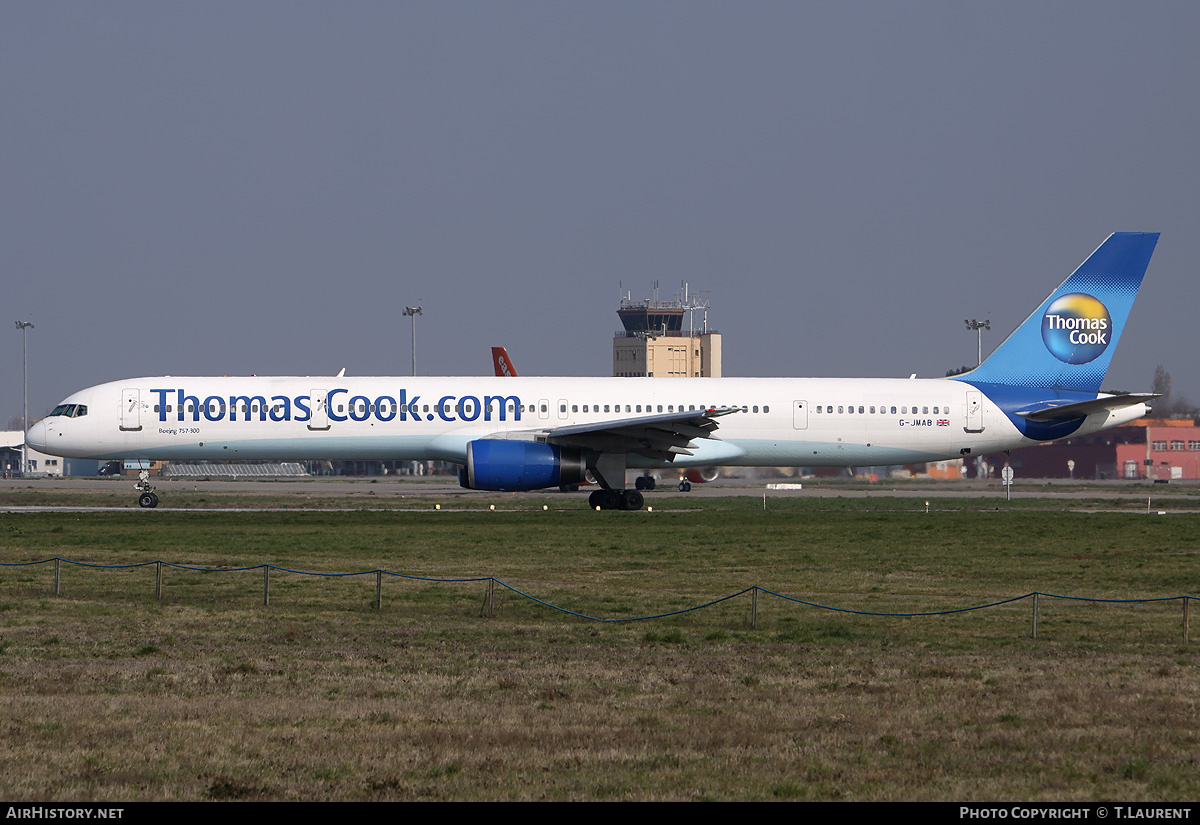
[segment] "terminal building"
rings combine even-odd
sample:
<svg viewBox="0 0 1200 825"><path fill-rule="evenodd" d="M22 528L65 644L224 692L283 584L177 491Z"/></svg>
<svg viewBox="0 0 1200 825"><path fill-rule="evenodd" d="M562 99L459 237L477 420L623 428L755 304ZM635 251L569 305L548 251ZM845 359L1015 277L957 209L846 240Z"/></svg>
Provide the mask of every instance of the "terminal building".
<svg viewBox="0 0 1200 825"><path fill-rule="evenodd" d="M722 346L720 333L707 328L707 302L689 298L685 284L683 300L675 301L650 300L636 302L624 297L617 312L625 329L615 332L613 343L613 377L720 377L722 373ZM701 329L695 329L692 323L695 312L703 312Z"/></svg>

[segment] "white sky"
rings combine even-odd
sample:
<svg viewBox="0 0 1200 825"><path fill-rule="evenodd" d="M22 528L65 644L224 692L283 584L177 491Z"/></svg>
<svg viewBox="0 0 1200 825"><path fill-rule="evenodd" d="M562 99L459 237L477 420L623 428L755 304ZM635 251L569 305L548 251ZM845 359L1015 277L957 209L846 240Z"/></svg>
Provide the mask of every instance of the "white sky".
<svg viewBox="0 0 1200 825"><path fill-rule="evenodd" d="M42 414L70 392L101 381L158 374L408 374L411 359L405 306L421 302L417 360L422 374L491 374L490 345L505 344L522 374L608 375L621 286L643 299L656 279L669 299L684 279L711 298L710 324L724 333L726 375L933 376L974 360L975 340L963 318L992 319L984 350L995 345L1112 231L1162 231L1162 238L1105 387L1148 391L1157 363L1172 372L1175 391L1200 401L1196 340L1200 125L1200 6L1194 3L532 2L258 2L14 2L5 4L0 36L0 115L4 122L0 207L6 337L0 352L0 422L20 413L21 337L13 322L30 319L30 413Z"/></svg>

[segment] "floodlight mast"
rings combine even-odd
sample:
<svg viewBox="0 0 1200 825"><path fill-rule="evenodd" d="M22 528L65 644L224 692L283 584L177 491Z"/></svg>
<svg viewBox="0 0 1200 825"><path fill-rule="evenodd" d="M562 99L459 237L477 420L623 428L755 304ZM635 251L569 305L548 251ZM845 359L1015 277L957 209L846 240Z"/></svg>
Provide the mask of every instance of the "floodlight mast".
<svg viewBox="0 0 1200 825"><path fill-rule="evenodd" d="M21 468L22 478L26 474L28 467L28 448L23 434L29 430L27 394L27 330L34 327L33 322L21 321L16 321L16 328L22 331L23 341L23 409L22 426L23 430L22 441L22 461Z"/></svg>
<svg viewBox="0 0 1200 825"><path fill-rule="evenodd" d="M982 330L986 329L990 331L990 320L980 322L976 320L973 319L964 321L968 330L975 331L977 335L977 366L982 364L982 344L981 342Z"/></svg>
<svg viewBox="0 0 1200 825"><path fill-rule="evenodd" d="M423 315L423 308L419 306L415 307L406 307L402 315L412 318L412 375L416 376L417 372L416 363L416 345L415 322L416 316Z"/></svg>

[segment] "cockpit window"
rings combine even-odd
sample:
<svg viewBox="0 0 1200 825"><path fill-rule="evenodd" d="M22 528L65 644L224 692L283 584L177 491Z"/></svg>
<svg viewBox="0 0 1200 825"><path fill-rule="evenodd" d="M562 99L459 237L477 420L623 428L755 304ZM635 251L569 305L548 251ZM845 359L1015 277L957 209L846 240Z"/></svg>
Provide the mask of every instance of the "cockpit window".
<svg viewBox="0 0 1200 825"><path fill-rule="evenodd" d="M74 404L60 404L51 411L50 416L59 416L73 418L87 415L87 406Z"/></svg>

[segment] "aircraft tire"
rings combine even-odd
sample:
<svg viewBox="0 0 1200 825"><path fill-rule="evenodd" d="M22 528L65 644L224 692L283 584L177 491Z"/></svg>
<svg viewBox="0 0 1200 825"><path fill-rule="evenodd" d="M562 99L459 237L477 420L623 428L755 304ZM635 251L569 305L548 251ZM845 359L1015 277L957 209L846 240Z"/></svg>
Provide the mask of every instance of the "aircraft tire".
<svg viewBox="0 0 1200 825"><path fill-rule="evenodd" d="M158 498L154 493L146 492L139 495L138 502L139 506L143 508L153 508L157 506L158 502Z"/></svg>
<svg viewBox="0 0 1200 825"><path fill-rule="evenodd" d="M630 511L636 511L642 509L644 502L644 498L641 492L637 490L627 490L629 489L620 492L620 509Z"/></svg>
<svg viewBox="0 0 1200 825"><path fill-rule="evenodd" d="M691 483L685 479L680 481L679 486L679 492L690 492L691 488Z"/></svg>

